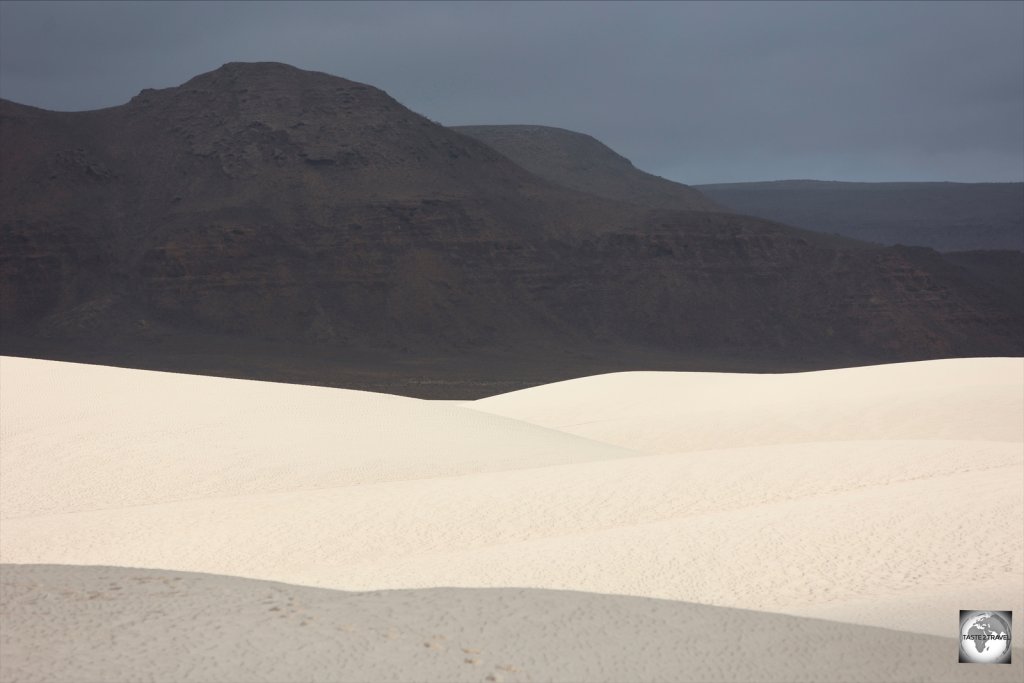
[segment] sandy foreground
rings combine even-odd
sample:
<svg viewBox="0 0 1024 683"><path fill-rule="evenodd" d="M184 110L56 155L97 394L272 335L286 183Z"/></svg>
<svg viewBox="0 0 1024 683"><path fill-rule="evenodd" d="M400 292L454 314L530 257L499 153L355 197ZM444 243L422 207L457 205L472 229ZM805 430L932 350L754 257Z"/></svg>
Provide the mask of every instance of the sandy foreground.
<svg viewBox="0 0 1024 683"><path fill-rule="evenodd" d="M785 375L637 372L588 377L460 404L361 392L152 372L5 357L0 360L0 558L3 589L0 680L114 681L140 679L143 652L157 653L146 675L158 680L1020 680L1023 653L1009 666L956 664L959 609L1007 609L1024 622L1024 359L959 359Z"/></svg>
<svg viewBox="0 0 1024 683"><path fill-rule="evenodd" d="M962 666L950 654L951 639L858 625L648 598L515 588L446 588L354 593L212 575L112 567L4 565L5 617L24 634L14 638L4 635L5 675L11 680L149 680L147 673L166 681L456 681L729 681L1014 681L1024 669L1019 660L1008 666ZM53 631L76 634L74 638L52 638ZM51 666L41 672L40 660Z"/></svg>

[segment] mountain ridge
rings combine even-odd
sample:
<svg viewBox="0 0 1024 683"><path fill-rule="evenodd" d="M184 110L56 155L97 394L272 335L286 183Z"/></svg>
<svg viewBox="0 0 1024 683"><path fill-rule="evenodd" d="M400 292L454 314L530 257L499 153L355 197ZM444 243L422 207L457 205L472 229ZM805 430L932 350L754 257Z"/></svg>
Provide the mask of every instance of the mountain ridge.
<svg viewBox="0 0 1024 683"><path fill-rule="evenodd" d="M503 154L522 167L556 184L603 197L659 208L693 211L728 212L689 186L673 182L638 169L625 157L590 135L557 127L534 125L476 125L472 126L456 126L451 129L485 143Z"/></svg>
<svg viewBox="0 0 1024 683"><path fill-rule="evenodd" d="M930 247L943 251L960 251L1006 249L1024 251L1024 183L894 182L856 182L809 180L784 180L700 185L699 190L735 211L809 229L830 232L882 244L910 244Z"/></svg>
<svg viewBox="0 0 1024 683"><path fill-rule="evenodd" d="M452 357L485 382L564 376L573 356L587 372L630 367L629 358L657 358L659 367L718 367L749 363L763 370L961 355L1013 355L1021 351L1024 321L984 282L926 250L883 249L744 216L640 206L552 184L482 143L427 120L372 86L277 64L231 63L173 88L146 90L122 106L76 113L52 112L0 101L0 345L9 353L123 363L257 377L344 384L343 359L385 356L406 360Z"/></svg>

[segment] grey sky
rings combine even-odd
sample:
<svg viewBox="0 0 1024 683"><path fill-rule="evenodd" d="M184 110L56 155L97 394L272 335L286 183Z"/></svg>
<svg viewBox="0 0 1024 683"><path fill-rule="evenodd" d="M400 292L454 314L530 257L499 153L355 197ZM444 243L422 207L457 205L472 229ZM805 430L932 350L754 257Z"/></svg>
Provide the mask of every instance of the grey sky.
<svg viewBox="0 0 1024 683"><path fill-rule="evenodd" d="M0 97L56 110L82 110L122 104L144 87L170 87L229 61L280 61L376 85L416 111L444 124L527 123L558 126L592 134L645 170L687 183L778 179L1024 181L1024 2L589 3L477 3L379 2L371 3L1 2L0 7Z"/></svg>

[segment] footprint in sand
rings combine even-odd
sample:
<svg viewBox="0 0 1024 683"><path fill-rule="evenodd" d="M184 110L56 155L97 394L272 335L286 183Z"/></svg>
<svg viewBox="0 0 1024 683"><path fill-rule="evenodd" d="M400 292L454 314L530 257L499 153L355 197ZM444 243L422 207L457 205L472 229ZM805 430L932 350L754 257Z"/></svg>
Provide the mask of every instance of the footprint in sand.
<svg viewBox="0 0 1024 683"><path fill-rule="evenodd" d="M441 650L445 649L445 645L442 641L447 640L445 636L441 635L434 635L428 641L424 642L424 647L429 649L436 650Z"/></svg>

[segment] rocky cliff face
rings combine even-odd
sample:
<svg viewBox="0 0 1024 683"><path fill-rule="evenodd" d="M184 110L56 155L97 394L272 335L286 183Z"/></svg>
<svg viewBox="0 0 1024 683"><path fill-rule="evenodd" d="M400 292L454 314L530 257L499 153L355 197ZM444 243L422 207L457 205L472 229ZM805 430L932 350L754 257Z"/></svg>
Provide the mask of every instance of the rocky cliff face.
<svg viewBox="0 0 1024 683"><path fill-rule="evenodd" d="M550 184L483 144L421 118L373 87L277 64L230 64L176 88L143 92L126 105L92 112L56 114L3 101L0 111L0 312L5 336L67 350L84 343L143 349L158 332L165 349L191 333L213 333L236 339L239 355L255 340L276 340L289 346L274 362L286 367L309 349L397 349L407 354L460 353L499 348L528 355L536 349L656 349L680 360L709 351L755 356L766 370L807 354L840 362L1022 353L1022 316L981 283L928 250L884 249L807 233L761 220L707 212L658 209L605 199Z"/></svg>

